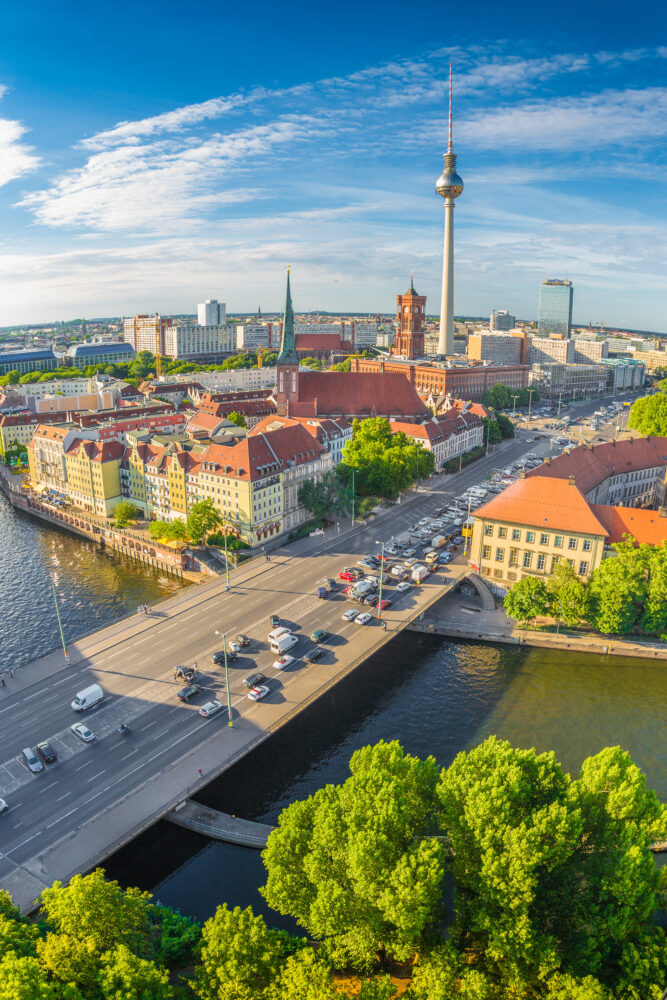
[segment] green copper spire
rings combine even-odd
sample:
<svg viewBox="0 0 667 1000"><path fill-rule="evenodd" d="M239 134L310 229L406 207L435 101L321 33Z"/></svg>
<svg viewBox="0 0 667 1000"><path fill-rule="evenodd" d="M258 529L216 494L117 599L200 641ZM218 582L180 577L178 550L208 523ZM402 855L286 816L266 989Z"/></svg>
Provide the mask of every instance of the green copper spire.
<svg viewBox="0 0 667 1000"><path fill-rule="evenodd" d="M277 360L277 364L282 364L299 365L299 360L296 351L295 345L294 324L294 316L291 298L290 281L290 275L288 269L287 278L286 299L280 352Z"/></svg>

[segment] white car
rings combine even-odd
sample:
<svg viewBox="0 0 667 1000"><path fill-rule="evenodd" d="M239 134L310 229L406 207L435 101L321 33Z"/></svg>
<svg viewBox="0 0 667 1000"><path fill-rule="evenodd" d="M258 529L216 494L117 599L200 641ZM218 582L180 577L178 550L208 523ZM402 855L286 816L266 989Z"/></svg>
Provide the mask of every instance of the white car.
<svg viewBox="0 0 667 1000"><path fill-rule="evenodd" d="M248 699L255 701L260 701L267 697L270 692L269 688L265 685L260 685L250 690L248 694Z"/></svg>
<svg viewBox="0 0 667 1000"><path fill-rule="evenodd" d="M409 547L404 550L403 555L405 557L413 557L416 551L413 547Z"/></svg>
<svg viewBox="0 0 667 1000"><path fill-rule="evenodd" d="M371 614L364 612L357 615L355 619L355 623L359 625L365 625L372 620Z"/></svg>
<svg viewBox="0 0 667 1000"><path fill-rule="evenodd" d="M423 526L427 524L428 522L428 518L423 518L418 521L418 525Z"/></svg>
<svg viewBox="0 0 667 1000"><path fill-rule="evenodd" d="M284 669L296 661L295 657L289 654L284 654L276 659L273 663L273 667L280 670Z"/></svg>
<svg viewBox="0 0 667 1000"><path fill-rule="evenodd" d="M416 558L412 557L411 557L404 560L404 566L409 569L410 569L416 564L417 560Z"/></svg>
<svg viewBox="0 0 667 1000"><path fill-rule="evenodd" d="M347 621L352 621L356 618L358 613L356 609L350 608L344 612L342 616L342 620Z"/></svg>
<svg viewBox="0 0 667 1000"><path fill-rule="evenodd" d="M408 581L402 581L397 585L396 590L399 592L405 592L411 588L411 583Z"/></svg>
<svg viewBox="0 0 667 1000"><path fill-rule="evenodd" d="M390 575L393 577L399 577L405 572L405 568L403 565L397 564L391 568Z"/></svg>
<svg viewBox="0 0 667 1000"><path fill-rule="evenodd" d="M70 726L70 730L77 738L86 743L91 742L95 739L95 735L88 727L81 723L76 723Z"/></svg>
<svg viewBox="0 0 667 1000"><path fill-rule="evenodd" d="M7 803L4 799L0 798L0 814L7 812L9 807Z"/></svg>
<svg viewBox="0 0 667 1000"><path fill-rule="evenodd" d="M234 640L230 640L228 643L228 648L230 652L239 654L242 650L242 645L238 641Z"/></svg>
<svg viewBox="0 0 667 1000"><path fill-rule="evenodd" d="M223 707L222 703L219 700L215 699L209 702L208 702L201 707L198 714L206 718L211 717L221 711Z"/></svg>

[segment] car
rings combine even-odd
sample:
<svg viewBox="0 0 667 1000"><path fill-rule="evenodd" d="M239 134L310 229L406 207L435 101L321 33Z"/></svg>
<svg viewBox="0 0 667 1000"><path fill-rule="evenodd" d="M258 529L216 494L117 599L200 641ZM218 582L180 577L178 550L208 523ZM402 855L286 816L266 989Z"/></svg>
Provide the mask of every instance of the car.
<svg viewBox="0 0 667 1000"><path fill-rule="evenodd" d="M241 647L246 647L250 645L251 640L247 635L240 633L235 636L234 639Z"/></svg>
<svg viewBox="0 0 667 1000"><path fill-rule="evenodd" d="M238 654L242 648L241 644L235 639L233 639L228 641L228 648L229 652L236 653Z"/></svg>
<svg viewBox="0 0 667 1000"><path fill-rule="evenodd" d="M344 612L342 616L342 620L347 621L351 621L355 619L358 613L356 609L350 608Z"/></svg>
<svg viewBox="0 0 667 1000"><path fill-rule="evenodd" d="M439 554L438 559L439 564L446 564L450 562L452 558L452 553L448 552L444 552Z"/></svg>
<svg viewBox="0 0 667 1000"><path fill-rule="evenodd" d="M419 526L423 526L427 524L428 522L428 518L422 518L417 522Z"/></svg>
<svg viewBox="0 0 667 1000"><path fill-rule="evenodd" d="M383 599L377 606L380 611L383 611L390 607L392 603L391 599Z"/></svg>
<svg viewBox="0 0 667 1000"><path fill-rule="evenodd" d="M191 684L179 690L176 696L182 702L187 702L196 695L200 693L202 690L201 686L196 684Z"/></svg>
<svg viewBox="0 0 667 1000"><path fill-rule="evenodd" d="M375 565L366 560L359 560L357 564L362 570L367 571L372 571L376 568Z"/></svg>
<svg viewBox="0 0 667 1000"><path fill-rule="evenodd" d="M399 592L405 592L411 588L411 582L407 581L402 581L397 585L396 590Z"/></svg>
<svg viewBox="0 0 667 1000"><path fill-rule="evenodd" d="M272 614L270 617L270 623L273 628L279 627L281 623L280 617L276 614Z"/></svg>
<svg viewBox="0 0 667 1000"><path fill-rule="evenodd" d="M417 563L417 559L412 556L408 558L404 559L404 566L409 569Z"/></svg>
<svg viewBox="0 0 667 1000"><path fill-rule="evenodd" d="M318 629L311 632L310 638L313 642L317 643L321 643L325 641L329 638L331 634L328 630L324 629Z"/></svg>
<svg viewBox="0 0 667 1000"><path fill-rule="evenodd" d="M309 663L313 663L320 659L324 656L325 650L318 646L310 650L304 657L305 661Z"/></svg>
<svg viewBox="0 0 667 1000"><path fill-rule="evenodd" d="M399 578L405 572L404 566L400 564L395 564L391 569L390 574L392 577Z"/></svg>
<svg viewBox="0 0 667 1000"><path fill-rule="evenodd" d="M247 698L256 702L262 700L268 696L270 692L269 688L265 685L260 685L251 689L248 694Z"/></svg>
<svg viewBox="0 0 667 1000"><path fill-rule="evenodd" d="M55 751L47 741L37 744L37 751L44 763L51 763L57 760L57 756Z"/></svg>
<svg viewBox="0 0 667 1000"><path fill-rule="evenodd" d="M453 544L458 545L462 544L464 540L463 536L459 535L453 538Z"/></svg>
<svg viewBox="0 0 667 1000"><path fill-rule="evenodd" d="M365 597L363 601L364 604L374 607L379 599L379 597L372 594Z"/></svg>
<svg viewBox="0 0 667 1000"><path fill-rule="evenodd" d="M344 571L339 574L339 578L344 581L351 583L355 582L356 578L357 577L348 571Z"/></svg>
<svg viewBox="0 0 667 1000"><path fill-rule="evenodd" d="M212 717L223 709L223 705L219 700L215 699L204 704L199 710L198 714L203 717L208 718Z"/></svg>
<svg viewBox="0 0 667 1000"><path fill-rule="evenodd" d="M350 567L344 567L343 572L348 572L353 575L354 578L357 579L361 578L363 575L363 571L359 568L355 566Z"/></svg>
<svg viewBox="0 0 667 1000"><path fill-rule="evenodd" d="M9 807L7 803L4 799L0 798L0 814L7 812Z"/></svg>
<svg viewBox="0 0 667 1000"><path fill-rule="evenodd" d="M227 659L233 659L236 657L229 652L225 655L225 650L219 650L212 652L211 657L212 661L217 665L224 664L226 655L227 655Z"/></svg>
<svg viewBox="0 0 667 1000"><path fill-rule="evenodd" d="M267 679L265 675L261 673L254 673L245 678L243 682L247 688L252 688L256 687L260 685Z"/></svg>
<svg viewBox="0 0 667 1000"><path fill-rule="evenodd" d="M414 556L416 551L417 550L411 547L409 547L404 549L403 556L409 558Z"/></svg>
<svg viewBox="0 0 667 1000"><path fill-rule="evenodd" d="M364 612L357 615L355 619L355 623L359 625L365 625L372 620L372 616L368 612Z"/></svg>
<svg viewBox="0 0 667 1000"><path fill-rule="evenodd" d="M88 727L81 723L75 723L70 726L70 731L80 740L85 743L91 742L95 739L95 735Z"/></svg>
<svg viewBox="0 0 667 1000"><path fill-rule="evenodd" d="M295 657L289 654L284 654L278 657L272 664L275 669L279 669L281 670L286 668L296 661Z"/></svg>

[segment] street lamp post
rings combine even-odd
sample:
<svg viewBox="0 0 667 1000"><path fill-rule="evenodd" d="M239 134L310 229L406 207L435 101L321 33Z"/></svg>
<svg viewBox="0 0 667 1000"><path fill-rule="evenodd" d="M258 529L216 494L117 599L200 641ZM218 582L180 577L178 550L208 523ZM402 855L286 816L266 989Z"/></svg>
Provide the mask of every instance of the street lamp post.
<svg viewBox="0 0 667 1000"><path fill-rule="evenodd" d="M513 403L513 415L512 413L513 420L515 419L516 403L516 399L520 397L519 396L518 394L514 394L512 395Z"/></svg>
<svg viewBox="0 0 667 1000"><path fill-rule="evenodd" d="M560 416L562 401L562 391L559 392L558 403L558 409L557 413L558 419Z"/></svg>
<svg viewBox="0 0 667 1000"><path fill-rule="evenodd" d="M351 469L352 473L352 525L356 524L355 523L355 474L356 470L354 467Z"/></svg>
<svg viewBox="0 0 667 1000"><path fill-rule="evenodd" d="M227 699L228 711L228 724L230 728L233 728L233 721L231 703L231 696L229 680L226 633L222 633L216 630L215 634L223 639L223 649L224 659L225 675Z"/></svg>
<svg viewBox="0 0 667 1000"><path fill-rule="evenodd" d="M384 541L380 543L377 539L375 543L381 545L381 563L380 572L379 589L378 612L378 620L381 620L382 616L382 593L383 583L384 561L384 551L385 545Z"/></svg>
<svg viewBox="0 0 667 1000"><path fill-rule="evenodd" d="M226 577L226 589L229 590L230 586L229 561L228 563L227 535L227 528L225 524L224 539L224 551L225 555Z"/></svg>
<svg viewBox="0 0 667 1000"><path fill-rule="evenodd" d="M59 628L62 645L66 664L70 665L69 655L67 650L62 623L60 615L57 594L55 583L55 578L52 578L52 586L54 598L56 614Z"/></svg>
<svg viewBox="0 0 667 1000"><path fill-rule="evenodd" d="M529 396L529 403L528 420L530 420L531 415L532 399L532 395L536 389L532 388L527 389Z"/></svg>
<svg viewBox="0 0 667 1000"><path fill-rule="evenodd" d="M464 549L464 558L467 554L468 548L468 541L471 536L469 523L470 519L471 509L471 497L469 497L468 504L468 509L466 521L466 535Z"/></svg>

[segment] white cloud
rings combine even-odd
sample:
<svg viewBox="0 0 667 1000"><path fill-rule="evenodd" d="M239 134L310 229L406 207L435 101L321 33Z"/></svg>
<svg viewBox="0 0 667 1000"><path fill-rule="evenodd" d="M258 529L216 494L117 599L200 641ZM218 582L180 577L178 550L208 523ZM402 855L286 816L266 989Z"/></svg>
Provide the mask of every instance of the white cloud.
<svg viewBox="0 0 667 1000"><path fill-rule="evenodd" d="M103 149L117 145L138 143L141 137L148 136L158 132L168 132L179 131L210 118L217 118L238 105L241 102L233 97L218 97L196 104L186 106L140 120L119 123L111 129L103 131L81 141L81 147L89 149Z"/></svg>
<svg viewBox="0 0 667 1000"><path fill-rule="evenodd" d="M0 117L0 187L15 179L35 170L41 161L32 148L26 144L22 140L28 129L18 121ZM6 94L8 88L0 83L0 100Z"/></svg>

